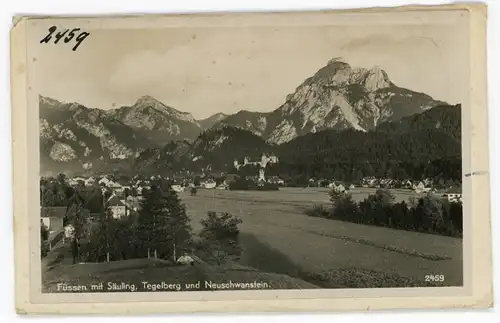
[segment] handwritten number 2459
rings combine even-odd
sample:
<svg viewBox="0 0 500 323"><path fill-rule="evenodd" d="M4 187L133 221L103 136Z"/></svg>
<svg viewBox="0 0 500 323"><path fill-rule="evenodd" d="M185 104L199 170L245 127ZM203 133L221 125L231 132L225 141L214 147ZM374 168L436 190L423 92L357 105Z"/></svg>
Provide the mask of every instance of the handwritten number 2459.
<svg viewBox="0 0 500 323"><path fill-rule="evenodd" d="M39 42L42 43L48 43L52 40L52 36L54 36L54 40L54 44L57 44L64 36L64 42L69 43L76 36L75 40L76 42L75 46L71 49L74 51L78 48L83 41L91 34L87 32L80 32L77 37L76 34L81 28L73 28L70 32L69 28L63 31L58 32L54 35L55 31L56 33L57 27L53 26L48 29L49 33Z"/></svg>

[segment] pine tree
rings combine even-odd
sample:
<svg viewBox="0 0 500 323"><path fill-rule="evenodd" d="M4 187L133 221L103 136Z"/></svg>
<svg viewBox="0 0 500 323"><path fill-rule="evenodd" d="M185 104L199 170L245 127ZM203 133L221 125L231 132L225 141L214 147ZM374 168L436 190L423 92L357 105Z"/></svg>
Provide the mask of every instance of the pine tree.
<svg viewBox="0 0 500 323"><path fill-rule="evenodd" d="M138 219L138 236L143 250L147 250L148 257L174 257L174 254L179 254L179 249L185 248L190 243L191 235L191 229L188 217L184 206L176 194L167 183L159 183L151 186L151 189L146 193Z"/></svg>
<svg viewBox="0 0 500 323"><path fill-rule="evenodd" d="M103 209L98 220L98 225L97 229L93 231L89 238L89 242L87 246L88 257L91 257L87 260L94 261L103 261L110 262L113 258L113 251L115 248L115 240L116 230L115 219L113 219L111 211L109 209L105 211Z"/></svg>

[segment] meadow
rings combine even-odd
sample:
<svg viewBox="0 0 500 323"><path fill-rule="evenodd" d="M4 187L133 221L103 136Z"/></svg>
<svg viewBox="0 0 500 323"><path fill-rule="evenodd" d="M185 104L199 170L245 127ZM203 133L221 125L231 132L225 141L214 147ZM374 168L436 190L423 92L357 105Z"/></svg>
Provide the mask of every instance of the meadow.
<svg viewBox="0 0 500 323"><path fill-rule="evenodd" d="M309 217L304 214L304 210L314 205L329 203L328 188L283 188L278 191L250 191L198 190L197 196L192 196L187 192L179 193L196 232L201 228L199 221L209 211L228 212L242 219L240 241L244 250L240 261L242 265L250 266L263 271L285 274L296 277L311 275L345 272L354 268L366 275L372 271L376 271L386 275L396 275L418 281L424 281L425 275L444 275L443 286L460 286L462 282L462 239L364 225L320 218ZM367 197L375 189L363 188L350 190L354 200L359 201ZM396 202L419 196L410 191L394 190Z"/></svg>

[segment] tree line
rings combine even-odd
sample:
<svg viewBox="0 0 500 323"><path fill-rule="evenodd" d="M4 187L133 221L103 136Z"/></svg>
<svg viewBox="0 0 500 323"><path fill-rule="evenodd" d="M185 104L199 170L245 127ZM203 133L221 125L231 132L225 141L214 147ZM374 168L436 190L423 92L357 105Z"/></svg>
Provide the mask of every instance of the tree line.
<svg viewBox="0 0 500 323"><path fill-rule="evenodd" d="M309 160L303 160L281 161L277 164L270 164L266 169L266 175L274 175L300 182L300 178L333 178L337 180L349 183L359 183L361 179L365 177L388 178L399 180L411 179L414 180L420 180L426 178L431 178L436 182L441 182L452 181L456 183L461 182L462 172L462 162L460 158L437 159L426 161L398 161L381 159L378 161L364 161L360 160L340 161L330 161L326 159L313 158Z"/></svg>
<svg viewBox="0 0 500 323"><path fill-rule="evenodd" d="M379 226L410 231L422 232L455 237L462 237L463 231L463 208L461 202L451 202L436 197L430 194L418 199L411 198L409 202L402 201L396 204L394 196L389 190L380 189L358 203L354 201L351 194L331 191L330 196L331 205L329 207L319 206L306 211L308 215L369 225Z"/></svg>

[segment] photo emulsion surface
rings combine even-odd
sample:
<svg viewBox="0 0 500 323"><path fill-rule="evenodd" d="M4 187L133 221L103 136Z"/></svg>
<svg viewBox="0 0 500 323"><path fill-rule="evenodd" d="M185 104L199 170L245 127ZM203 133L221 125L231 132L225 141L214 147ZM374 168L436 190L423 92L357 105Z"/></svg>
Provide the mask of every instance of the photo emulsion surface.
<svg viewBox="0 0 500 323"><path fill-rule="evenodd" d="M296 20L248 24L196 24L141 26L40 19L30 34L34 41L28 44L30 70L38 116L39 132L40 254L41 293L82 293L350 289L434 287L460 287L464 285L462 171L462 106L468 98L468 41L464 13L456 12L443 13L440 19L397 18L398 14L370 19L331 18L332 24L299 24Z"/></svg>

